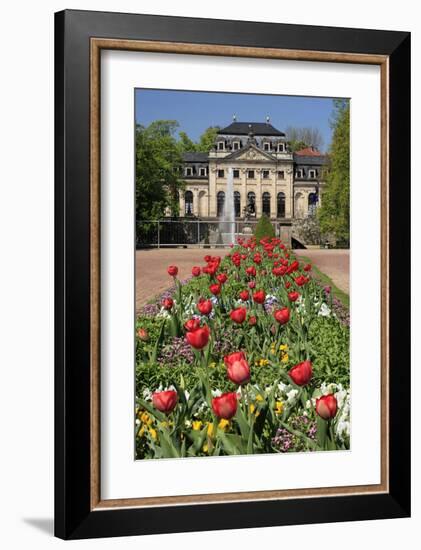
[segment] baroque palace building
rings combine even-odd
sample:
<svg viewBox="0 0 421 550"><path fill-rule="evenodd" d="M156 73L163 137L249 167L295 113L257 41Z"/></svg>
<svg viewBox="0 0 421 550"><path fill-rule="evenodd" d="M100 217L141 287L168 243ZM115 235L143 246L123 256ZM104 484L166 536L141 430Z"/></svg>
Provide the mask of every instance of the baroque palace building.
<svg viewBox="0 0 421 550"><path fill-rule="evenodd" d="M264 213L272 220L289 224L295 219L305 218L321 205L324 185L324 178L328 162L327 157L311 147L293 153L289 149L285 134L272 126L268 117L266 122L237 122L234 116L233 122L218 132L214 146L209 153L194 152L184 153L184 170L185 190L180 197L180 216L193 216L202 220L214 220L220 218L223 214L226 195L228 173L232 170L234 194L235 215L237 219L258 219Z"/></svg>

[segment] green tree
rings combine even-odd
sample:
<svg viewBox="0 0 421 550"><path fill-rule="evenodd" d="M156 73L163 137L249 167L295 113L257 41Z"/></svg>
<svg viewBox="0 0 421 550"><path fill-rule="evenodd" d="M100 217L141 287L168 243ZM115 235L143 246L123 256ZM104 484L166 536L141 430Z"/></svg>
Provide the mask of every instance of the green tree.
<svg viewBox="0 0 421 550"><path fill-rule="evenodd" d="M214 145L217 134L220 129L220 126L209 126L203 133L200 137L197 146L197 151L204 152L209 152Z"/></svg>
<svg viewBox="0 0 421 550"><path fill-rule="evenodd" d="M319 150L323 147L323 138L321 133L318 128L308 127L295 127L289 126L286 130L286 135L289 143L290 149L294 152L307 147L313 147Z"/></svg>
<svg viewBox="0 0 421 550"><path fill-rule="evenodd" d="M257 223L255 227L254 234L258 242L265 237L275 237L275 232L274 228L267 215L263 214Z"/></svg>
<svg viewBox="0 0 421 550"><path fill-rule="evenodd" d="M197 145L197 144L190 139L186 132L180 130L179 134L179 138L177 143L180 151L183 153L186 152L194 152L198 150Z"/></svg>
<svg viewBox="0 0 421 550"><path fill-rule="evenodd" d="M184 184L181 177L182 156L174 135L178 127L178 123L173 120L158 120L153 122L147 127L136 125L136 221L138 237L145 237L150 229L143 222L147 220L155 220L163 216L168 206L174 215L178 215L178 191L183 189Z"/></svg>
<svg viewBox="0 0 421 550"><path fill-rule="evenodd" d="M326 186L322 200L322 205L318 212L321 232L334 234L337 240L345 242L349 245L350 233L350 117L349 100L335 100L333 116L331 122L333 137L329 152L330 162L330 168L326 176Z"/></svg>

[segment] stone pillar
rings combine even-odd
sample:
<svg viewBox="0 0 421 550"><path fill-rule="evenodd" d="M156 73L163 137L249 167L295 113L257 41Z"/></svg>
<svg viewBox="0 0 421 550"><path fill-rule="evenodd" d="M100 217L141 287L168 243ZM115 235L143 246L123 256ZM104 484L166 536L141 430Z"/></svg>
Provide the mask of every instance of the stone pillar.
<svg viewBox="0 0 421 550"><path fill-rule="evenodd" d="M242 168L240 172L242 176L240 194L241 200L240 217L243 217L243 211L247 204L247 169Z"/></svg>
<svg viewBox="0 0 421 550"><path fill-rule="evenodd" d="M262 176L262 171L260 168L256 169L257 182L256 191L256 217L257 219L261 217L262 213L262 182L261 184Z"/></svg>
<svg viewBox="0 0 421 550"><path fill-rule="evenodd" d="M276 172L271 170L272 176L270 192L271 199L270 202L271 215L270 216L271 219L275 219L277 216L277 198L276 177Z"/></svg>
<svg viewBox="0 0 421 550"><path fill-rule="evenodd" d="M180 192L179 203L179 214L182 218L183 217L185 216L185 207L184 190L181 194Z"/></svg>
<svg viewBox="0 0 421 550"><path fill-rule="evenodd" d="M216 188L217 168L216 163L212 162L209 168L209 187L208 191L209 195L209 210L208 215L211 217L216 217L217 213L217 202L216 197L217 193Z"/></svg>
<svg viewBox="0 0 421 550"><path fill-rule="evenodd" d="M199 192L197 188L196 187L193 191L193 213L195 216L199 216L199 199L198 194Z"/></svg>

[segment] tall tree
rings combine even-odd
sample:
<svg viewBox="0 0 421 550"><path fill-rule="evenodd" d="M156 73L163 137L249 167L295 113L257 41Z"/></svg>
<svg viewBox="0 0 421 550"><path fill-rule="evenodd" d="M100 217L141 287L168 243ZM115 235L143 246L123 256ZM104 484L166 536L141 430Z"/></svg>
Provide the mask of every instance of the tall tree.
<svg viewBox="0 0 421 550"><path fill-rule="evenodd" d="M289 141L291 150L294 151L307 147L313 147L319 150L323 147L324 140L318 128L308 127L295 127L289 126L286 130L287 141Z"/></svg>
<svg viewBox="0 0 421 550"><path fill-rule="evenodd" d="M136 131L136 216L138 233L141 233L144 226L143 221L158 219L163 216L168 206L174 214L178 214L178 206L177 193L184 186L181 176L182 157L174 134L178 127L178 122L171 120L158 120L153 122L147 127L137 124Z"/></svg>
<svg viewBox="0 0 421 550"><path fill-rule="evenodd" d="M209 126L203 133L200 137L197 146L197 151L205 152L209 152L214 145L217 134L220 129L220 126Z"/></svg>
<svg viewBox="0 0 421 550"><path fill-rule="evenodd" d="M318 213L321 233L333 233L339 241L344 241L349 244L350 236L350 106L348 100L335 100L332 121L333 136L329 152L330 160L330 168L326 176L326 187L322 199L322 204Z"/></svg>
<svg viewBox="0 0 421 550"><path fill-rule="evenodd" d="M180 130L179 134L178 145L179 149L182 153L187 152L194 152L198 150L198 145L190 139L186 132Z"/></svg>

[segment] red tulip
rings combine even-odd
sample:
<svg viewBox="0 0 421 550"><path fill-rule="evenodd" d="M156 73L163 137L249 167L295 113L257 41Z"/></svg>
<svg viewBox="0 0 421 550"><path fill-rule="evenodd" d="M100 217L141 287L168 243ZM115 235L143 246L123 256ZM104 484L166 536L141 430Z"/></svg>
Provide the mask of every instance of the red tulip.
<svg viewBox="0 0 421 550"><path fill-rule="evenodd" d="M333 394L329 394L316 399L316 411L319 416L324 419L327 420L334 418L336 414L337 410L337 399Z"/></svg>
<svg viewBox="0 0 421 550"><path fill-rule="evenodd" d="M287 270L287 272L288 274L293 272L297 270L299 267L299 262L296 260L294 260L290 265Z"/></svg>
<svg viewBox="0 0 421 550"><path fill-rule="evenodd" d="M256 275L256 268L253 266L246 268L246 273L248 276L252 276L255 277Z"/></svg>
<svg viewBox="0 0 421 550"><path fill-rule="evenodd" d="M215 295L219 295L221 291L221 286L218 282L218 284L214 284L210 285L209 289L211 293Z"/></svg>
<svg viewBox="0 0 421 550"><path fill-rule="evenodd" d="M171 412L175 407L177 403L178 397L177 392L173 390L167 390L169 391L164 391L153 393L152 398L153 406L160 411L167 414Z"/></svg>
<svg viewBox="0 0 421 550"><path fill-rule="evenodd" d="M150 341L149 340L149 334L147 330L142 328L139 328L137 332L137 334L140 340L146 342Z"/></svg>
<svg viewBox="0 0 421 550"><path fill-rule="evenodd" d="M253 298L254 302L261 304L263 304L265 300L266 296L265 292L263 290L259 290L253 294Z"/></svg>
<svg viewBox="0 0 421 550"><path fill-rule="evenodd" d="M217 275L216 279L218 280L220 284L224 284L228 279L227 275L224 273L220 273L222 274Z"/></svg>
<svg viewBox="0 0 421 550"><path fill-rule="evenodd" d="M246 318L247 312L246 308L240 307L230 312L230 316L231 320L238 324L242 324L245 320Z"/></svg>
<svg viewBox="0 0 421 550"><path fill-rule="evenodd" d="M213 411L217 417L228 420L232 418L236 414L238 402L236 393L232 392L233 393L226 393L212 399L212 407Z"/></svg>
<svg viewBox="0 0 421 550"><path fill-rule="evenodd" d="M202 298L198 301L197 307L198 311L203 315L208 315L212 310L212 303L210 300L206 300Z"/></svg>
<svg viewBox="0 0 421 550"><path fill-rule="evenodd" d="M288 280L285 284L285 288L288 289L290 288L291 284Z"/></svg>
<svg viewBox="0 0 421 550"><path fill-rule="evenodd" d="M240 385L247 383L250 379L250 368L247 362L245 357L244 352L236 352L224 357L224 361L227 368L227 374L229 379L233 382Z"/></svg>
<svg viewBox="0 0 421 550"><path fill-rule="evenodd" d="M210 255L206 255L204 258L204 261L207 263L211 261L211 257Z"/></svg>
<svg viewBox="0 0 421 550"><path fill-rule="evenodd" d="M289 293L288 292L288 297L291 302L294 302L299 298L300 294L298 292L294 291Z"/></svg>
<svg viewBox="0 0 421 550"><path fill-rule="evenodd" d="M163 307L167 310L171 310L174 304L172 298L165 298L162 302Z"/></svg>
<svg viewBox="0 0 421 550"><path fill-rule="evenodd" d="M256 285L255 281L251 281L248 283L248 287L251 289L254 289Z"/></svg>
<svg viewBox="0 0 421 550"><path fill-rule="evenodd" d="M292 367L288 373L291 378L296 385L303 386L307 384L310 380L312 376L312 365L310 361L306 360Z"/></svg>
<svg viewBox="0 0 421 550"><path fill-rule="evenodd" d="M306 264L303 269L307 272L311 270L312 267L311 264Z"/></svg>
<svg viewBox="0 0 421 550"><path fill-rule="evenodd" d="M192 269L192 274L195 278L196 277L200 276L201 272L201 268L198 266L194 266Z"/></svg>
<svg viewBox="0 0 421 550"><path fill-rule="evenodd" d="M289 321L290 317L290 313L289 308L285 307L274 312L274 317L277 322L282 325L286 324Z"/></svg>
<svg viewBox="0 0 421 550"><path fill-rule="evenodd" d="M250 317L248 322L250 326L255 326L257 323L257 318L254 316L252 316Z"/></svg>
<svg viewBox="0 0 421 550"><path fill-rule="evenodd" d="M209 327L205 325L202 327L192 331L186 333L186 340L193 348L198 349L202 349L208 344L210 333Z"/></svg>
<svg viewBox="0 0 421 550"><path fill-rule="evenodd" d="M300 275L294 279L296 284L299 286L302 286L308 282L309 280L308 278L302 275Z"/></svg>
<svg viewBox="0 0 421 550"><path fill-rule="evenodd" d="M239 293L240 300L241 299L243 301L247 301L249 298L249 292L246 290L244 290Z"/></svg>
<svg viewBox="0 0 421 550"><path fill-rule="evenodd" d="M200 321L197 319L189 319L184 325L184 327L187 332L190 332L198 329L199 327L200 329Z"/></svg>
<svg viewBox="0 0 421 550"><path fill-rule="evenodd" d="M170 265L167 269L168 274L171 276L176 277L178 273L178 267L173 265Z"/></svg>

